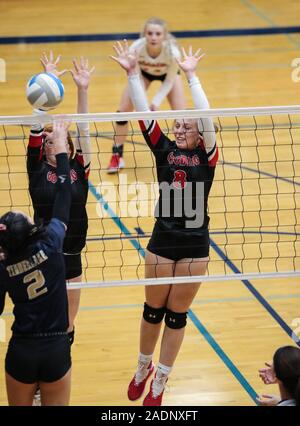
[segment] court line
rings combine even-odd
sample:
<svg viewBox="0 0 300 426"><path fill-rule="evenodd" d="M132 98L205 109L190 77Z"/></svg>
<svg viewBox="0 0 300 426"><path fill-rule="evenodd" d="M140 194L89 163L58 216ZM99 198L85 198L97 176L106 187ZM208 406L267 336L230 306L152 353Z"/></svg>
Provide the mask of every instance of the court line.
<svg viewBox="0 0 300 426"><path fill-rule="evenodd" d="M236 235L243 234L254 234L279 235L296 236L300 236L300 233L294 232L285 232L277 231L279 232L271 231L247 231L242 230L238 231L210 231L210 235L217 235L232 234ZM87 241L105 241L110 240L131 239L132 237L137 238L147 238L151 237L151 233L145 233L141 230L142 229L138 227L134 229L138 232L137 233L136 235L132 234L130 236L128 235L123 235L119 234L115 236L105 237L87 237ZM143 233L139 232L139 230L143 232Z"/></svg>
<svg viewBox="0 0 300 426"><path fill-rule="evenodd" d="M266 22L270 24L272 29L279 28L276 23L263 12L258 8L249 0L240 0L242 4L252 11L255 15L259 17ZM296 40L289 34L288 33L284 33L291 43L299 49L300 47L300 43Z"/></svg>
<svg viewBox="0 0 300 426"><path fill-rule="evenodd" d="M138 303L134 304L119 304L107 305L85 306L80 306L79 311L83 312L111 310L128 309L142 308L144 304ZM193 305L207 305L216 303L220 304L225 303L253 302L253 297L248 297L233 297L217 298L197 299L193 301ZM267 297L271 300L287 300L300 299L300 293L298 294L274 295L270 295ZM9 317L13 317L13 312L4 312L1 316Z"/></svg>
<svg viewBox="0 0 300 426"><path fill-rule="evenodd" d="M281 327L296 344L300 347L300 339L295 335L293 331L288 325L275 310L268 302L260 293L250 282L249 280L242 280L242 282L246 287L260 303L269 313L273 318ZM241 273L239 269L236 266L227 256L214 241L210 237L211 246L216 252L224 261L231 270L235 273Z"/></svg>
<svg viewBox="0 0 300 426"><path fill-rule="evenodd" d="M210 333L206 330L200 321L196 316L190 308L188 313L192 321L196 327L205 339L210 345L219 357L224 362L226 366L232 373L236 378L244 389L249 395L254 402L258 405L256 398L258 395L245 378L234 365L229 358L217 343ZM95 197L109 213L116 224L122 231L127 234L132 234L126 227L121 220L122 219L116 217L116 215L104 199L101 194L98 193L96 189L90 181L89 188ZM145 256L145 252L141 247L138 241L131 239L129 240L144 258ZM139 229L143 232L141 228Z"/></svg>
<svg viewBox="0 0 300 426"><path fill-rule="evenodd" d="M97 191L93 184L89 181L89 189L96 199L102 206L107 212L110 216L111 218L123 233L127 236L131 236L131 233L125 225L121 220L114 212L110 207L108 203L104 200L103 196ZM130 238L130 242L139 253L144 257L145 255L144 249L140 246L139 242L136 239Z"/></svg>
<svg viewBox="0 0 300 426"><path fill-rule="evenodd" d="M83 42L110 41L121 40L125 38L129 40L134 40L140 37L140 33L134 32L127 33L122 33L80 34L48 35L0 37L0 44L23 44L28 43L32 44L47 43L72 42ZM216 29L210 30L171 31L173 35L178 38L197 38L243 36L254 36L269 35L284 34L288 35L294 33L300 33L300 26L276 26L273 23L271 27L249 28ZM293 43L297 43L297 47L299 47L298 43L290 39ZM268 18L268 23L272 22Z"/></svg>
<svg viewBox="0 0 300 426"><path fill-rule="evenodd" d="M261 171L257 169L252 168L248 166L245 166L241 164L227 162L223 160L219 160L218 164L222 164L231 167L233 167L259 174L265 176L274 178L274 179L283 181L292 184L296 184L294 185L300 186L300 182L284 177L278 176L268 172ZM144 143L131 140L126 140L126 142L131 143L134 145L144 145ZM105 136L104 139L113 140L113 138L109 136ZM261 130L259 128L257 129L252 129L253 131L257 130Z"/></svg>
<svg viewBox="0 0 300 426"><path fill-rule="evenodd" d="M243 166L239 164L227 162L222 160L218 162L224 165L241 169L257 173L264 176L271 177L277 180L279 180L292 184L299 186L300 186L300 182L295 181L288 178L283 177L274 175L271 173L258 170L247 166Z"/></svg>

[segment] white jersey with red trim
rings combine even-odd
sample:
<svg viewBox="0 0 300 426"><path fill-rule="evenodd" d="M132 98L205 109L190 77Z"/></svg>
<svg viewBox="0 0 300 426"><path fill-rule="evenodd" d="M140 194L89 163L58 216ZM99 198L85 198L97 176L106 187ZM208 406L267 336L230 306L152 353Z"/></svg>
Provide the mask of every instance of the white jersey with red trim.
<svg viewBox="0 0 300 426"><path fill-rule="evenodd" d="M178 72L178 66L175 58L180 59L181 55L179 50L175 42L171 40L167 40L163 42L162 46L162 50L158 56L154 58L150 56L147 50L147 45L145 37L139 39L132 43L130 47L130 51L136 50L138 54L138 61L140 69L154 76L161 76L168 73L171 67L174 67Z"/></svg>
<svg viewBox="0 0 300 426"><path fill-rule="evenodd" d="M180 59L181 55L175 41L171 40L165 40L162 45L162 49L159 55L154 58L150 56L147 50L147 45L145 37L144 37L134 41L130 47L130 51L137 51L138 55L138 62L141 70L153 76L161 76L165 75L166 77L153 98L152 102L155 106L159 107L164 98L168 95L173 86L177 74L179 69L176 58Z"/></svg>

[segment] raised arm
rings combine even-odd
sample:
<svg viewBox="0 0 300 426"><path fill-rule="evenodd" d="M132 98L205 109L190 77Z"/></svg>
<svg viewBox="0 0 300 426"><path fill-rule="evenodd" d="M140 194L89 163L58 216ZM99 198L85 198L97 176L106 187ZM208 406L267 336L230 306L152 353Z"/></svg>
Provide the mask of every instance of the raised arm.
<svg viewBox="0 0 300 426"><path fill-rule="evenodd" d="M30 179L31 175L38 171L42 165L42 155L43 133L44 127L38 124L31 127L30 135L29 140L27 151L27 170ZM61 56L62 55L58 55L55 59L52 49L49 54L43 51L40 61L42 65L44 72L53 74L59 78L67 72L67 69L60 71L57 69ZM32 110L34 115L45 115L47 112L36 109Z"/></svg>
<svg viewBox="0 0 300 426"><path fill-rule="evenodd" d="M56 172L57 174L57 189L53 209L52 217L58 219L67 226L69 219L69 214L71 203L71 192L70 169L66 143L69 124L62 121L53 122L53 131L51 137L53 141L54 150L56 158L57 166ZM50 135L45 131L45 135Z"/></svg>
<svg viewBox="0 0 300 426"><path fill-rule="evenodd" d="M42 159L43 137L43 129L44 131L43 125L37 124L31 127L28 144L27 149L27 172L30 179L42 166ZM33 115L42 115L47 114L43 111L33 109Z"/></svg>
<svg viewBox="0 0 300 426"><path fill-rule="evenodd" d="M203 88L196 74L196 69L199 62L203 57L205 53L201 53L201 49L198 49L193 55L191 46L188 55L184 49L182 49L183 55L183 60L181 61L177 60L179 66L184 72L187 78L192 95L194 105L196 109L209 109L210 107L209 103ZM199 130L203 135L205 147L210 164L214 165L217 160L217 154L215 130L212 118L200 118L198 121L198 126Z"/></svg>
<svg viewBox="0 0 300 426"><path fill-rule="evenodd" d="M73 60L74 69L70 70L74 81L77 87L77 113L81 114L84 113L88 113L88 90L91 76L95 69L95 67L89 68L88 59L81 57L79 61ZM76 141L76 152L85 169L86 175L87 177L89 170L91 158L91 147L89 133L89 127L88 123L78 123L78 129L79 137Z"/></svg>
<svg viewBox="0 0 300 426"><path fill-rule="evenodd" d="M117 56L109 56L114 60L127 72L129 92L134 107L138 111L149 111L149 108L146 94L141 82L137 67L137 52L129 50L127 41L125 39L123 43L118 42L113 46ZM156 120L148 120L140 120L139 123L145 139L148 145L153 152L164 149L165 144L168 144L168 140L162 132Z"/></svg>

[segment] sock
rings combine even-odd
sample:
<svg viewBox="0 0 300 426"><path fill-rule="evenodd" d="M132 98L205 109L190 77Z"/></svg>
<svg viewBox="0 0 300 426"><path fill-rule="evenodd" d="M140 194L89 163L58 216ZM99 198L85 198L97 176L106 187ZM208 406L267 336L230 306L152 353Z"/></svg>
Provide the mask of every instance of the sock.
<svg viewBox="0 0 300 426"><path fill-rule="evenodd" d="M116 153L119 154L120 157L123 157L123 145L119 145L115 144L113 147L113 153L116 154Z"/></svg>
<svg viewBox="0 0 300 426"><path fill-rule="evenodd" d="M156 373L154 379L152 383L152 389L153 397L156 398L164 391L165 387L165 385L168 379L168 375L169 375L173 367L169 367L159 362L157 368Z"/></svg>
<svg viewBox="0 0 300 426"><path fill-rule="evenodd" d="M139 354L138 361L144 364L148 364L146 365L148 366L152 359L153 355L154 354L147 355L140 353Z"/></svg>
<svg viewBox="0 0 300 426"><path fill-rule="evenodd" d="M74 327L72 331L68 332L68 336L70 343L70 345L71 347L74 341L75 327Z"/></svg>
<svg viewBox="0 0 300 426"><path fill-rule="evenodd" d="M138 384L142 382L147 376L149 371L148 368L152 360L152 358L153 354L147 355L140 353L139 352L138 363L138 367L135 376L135 380L136 384Z"/></svg>
<svg viewBox="0 0 300 426"><path fill-rule="evenodd" d="M172 367L167 366L159 362L157 365L157 368L156 377L159 378L163 376L168 376L170 373L172 369Z"/></svg>

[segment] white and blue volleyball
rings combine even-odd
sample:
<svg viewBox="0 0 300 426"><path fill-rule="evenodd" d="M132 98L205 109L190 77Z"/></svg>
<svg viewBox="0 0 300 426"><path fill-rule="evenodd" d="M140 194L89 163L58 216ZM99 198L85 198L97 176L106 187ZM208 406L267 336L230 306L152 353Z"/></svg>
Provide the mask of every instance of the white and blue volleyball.
<svg viewBox="0 0 300 426"><path fill-rule="evenodd" d="M55 108L62 100L64 95L64 87L60 79L51 73L40 73L33 76L29 81L26 88L26 95L29 102L34 108L43 110L47 110Z"/></svg>

